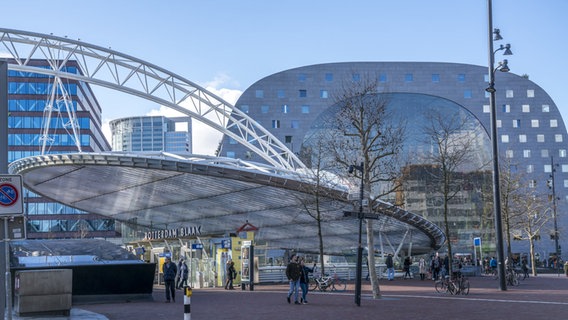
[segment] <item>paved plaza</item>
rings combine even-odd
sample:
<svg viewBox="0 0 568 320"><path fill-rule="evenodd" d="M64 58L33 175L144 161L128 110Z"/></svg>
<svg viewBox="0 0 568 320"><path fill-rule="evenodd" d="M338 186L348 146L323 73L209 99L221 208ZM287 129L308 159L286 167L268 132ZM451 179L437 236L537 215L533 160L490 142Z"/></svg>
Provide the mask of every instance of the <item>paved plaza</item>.
<svg viewBox="0 0 568 320"><path fill-rule="evenodd" d="M500 291L498 281L488 277L470 277L471 287L470 294L466 296L454 296L437 293L434 288L434 282L430 280L421 281L416 279L388 281L380 280L382 299L371 299L369 282L364 280L361 307L356 306L354 302L354 283L350 282L345 293L310 292L308 298L309 304L303 305L287 304L286 299L287 286L282 284L272 285L256 285L253 291L232 290L228 291L221 288L194 289L191 299L191 319L226 320L262 319L277 320L302 319L411 319L438 320L442 318L457 319L502 319L509 318L517 320L554 319L568 319L568 278L561 274L546 274L524 280L516 287L509 287L507 291ZM70 319L117 320L152 319L184 319L184 300L180 290L175 303L165 303L163 287L155 286L153 301L139 301L98 304L74 305ZM14 317L14 319L67 319L66 317L36 318Z"/></svg>

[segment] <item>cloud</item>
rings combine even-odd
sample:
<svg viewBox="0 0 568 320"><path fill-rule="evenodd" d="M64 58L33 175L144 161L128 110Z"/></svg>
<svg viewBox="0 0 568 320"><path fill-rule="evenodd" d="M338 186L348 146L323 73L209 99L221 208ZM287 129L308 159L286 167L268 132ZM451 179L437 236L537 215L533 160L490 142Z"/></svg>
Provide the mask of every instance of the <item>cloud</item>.
<svg viewBox="0 0 568 320"><path fill-rule="evenodd" d="M209 155L213 156L222 138L223 134L205 124L193 119L192 123L193 127L192 133L193 151L194 154ZM208 91L229 103L234 105L242 93L240 90L227 88L228 85L231 84L231 79L226 75L220 74L213 80L206 83L205 87ZM160 106L159 108L150 110L146 115L151 116L180 117L185 115L168 107ZM109 142L111 140L111 133L109 123L113 119L103 119L103 133Z"/></svg>

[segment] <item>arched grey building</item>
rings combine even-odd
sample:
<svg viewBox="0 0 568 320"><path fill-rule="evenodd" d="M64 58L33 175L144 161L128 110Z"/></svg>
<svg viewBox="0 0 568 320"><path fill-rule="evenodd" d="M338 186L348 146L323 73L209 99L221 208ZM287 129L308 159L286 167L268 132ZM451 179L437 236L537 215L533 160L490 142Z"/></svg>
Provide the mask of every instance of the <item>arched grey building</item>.
<svg viewBox="0 0 568 320"><path fill-rule="evenodd" d="M489 94L484 90L488 87L488 67L451 63L411 62L347 62L313 65L287 70L266 77L253 84L244 92L236 103L236 107L246 113L282 141L294 152L299 151L308 132L320 115L336 102L333 97L348 81L358 81L366 77L376 77L380 91L406 98L400 98L408 104L416 103L427 98L437 102L428 103L430 107L443 100L448 101L470 112L479 122L489 142L490 122ZM499 152L502 158L510 159L513 171L524 172L528 178L526 183L544 194L551 193L546 183L554 176L557 204L557 227L560 249L568 243L565 227L568 223L568 218L565 213L567 206L568 168L566 136L566 127L557 107L549 95L539 86L525 77L509 73L496 73L496 97ZM554 226L552 219L549 224L541 230L541 238L536 243L536 250L543 258L555 253ZM259 161L263 161L227 136L223 140L222 156ZM513 252L528 253L528 241L512 241ZM473 237L478 232L475 225L466 224L462 227L469 230L468 237ZM469 239L459 239L466 250L469 243ZM483 153L489 150L481 146L478 152ZM407 98L412 93L418 101ZM420 117L413 116L413 121L420 121ZM409 211L421 210L410 206ZM409 123L416 126L420 123ZM489 152L485 157L491 157Z"/></svg>

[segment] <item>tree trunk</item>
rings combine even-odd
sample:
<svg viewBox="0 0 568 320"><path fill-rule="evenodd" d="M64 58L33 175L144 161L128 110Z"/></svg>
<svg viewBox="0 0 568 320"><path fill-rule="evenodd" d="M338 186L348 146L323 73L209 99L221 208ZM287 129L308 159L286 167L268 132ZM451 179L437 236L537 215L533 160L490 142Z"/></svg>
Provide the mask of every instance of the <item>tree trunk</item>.
<svg viewBox="0 0 568 320"><path fill-rule="evenodd" d="M530 254L531 264L532 274L533 276L537 276L537 272L535 260L534 253L534 241L532 237L529 238Z"/></svg>
<svg viewBox="0 0 568 320"><path fill-rule="evenodd" d="M367 239L368 257L369 275L371 283L373 294L373 298L376 299L381 298L381 295L379 283L375 267L374 243L373 224L373 220L367 219L366 222L367 223L366 227Z"/></svg>

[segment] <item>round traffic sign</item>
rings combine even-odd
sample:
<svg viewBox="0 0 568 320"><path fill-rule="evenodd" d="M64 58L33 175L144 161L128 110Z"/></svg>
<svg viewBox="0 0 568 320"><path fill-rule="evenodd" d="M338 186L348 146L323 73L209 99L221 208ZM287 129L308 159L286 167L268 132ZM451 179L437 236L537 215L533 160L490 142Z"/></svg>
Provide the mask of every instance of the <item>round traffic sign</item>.
<svg viewBox="0 0 568 320"><path fill-rule="evenodd" d="M11 184L6 183L0 185L0 206L8 207L13 205L16 204L19 197L18 190L15 186Z"/></svg>

